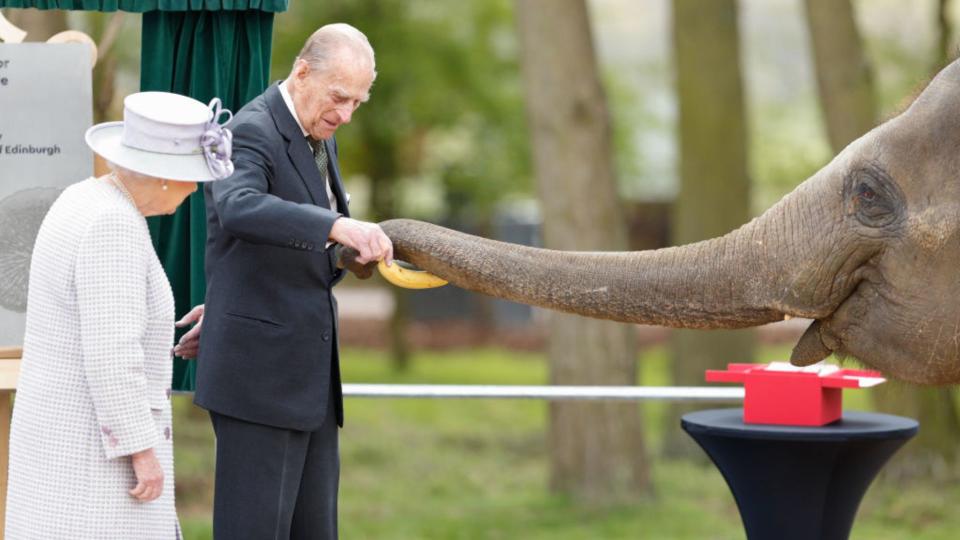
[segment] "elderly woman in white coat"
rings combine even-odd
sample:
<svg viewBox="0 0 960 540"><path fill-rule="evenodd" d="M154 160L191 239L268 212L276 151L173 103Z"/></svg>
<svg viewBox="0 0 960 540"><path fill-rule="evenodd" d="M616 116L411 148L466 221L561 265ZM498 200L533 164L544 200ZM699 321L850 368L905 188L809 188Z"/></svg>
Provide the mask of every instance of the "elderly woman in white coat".
<svg viewBox="0 0 960 540"><path fill-rule="evenodd" d="M124 121L97 125L86 133L87 144L110 164L111 174L78 182L65 190L51 208L40 229L32 256L22 368L11 428L9 482L6 513L6 539L119 539L123 540L181 538L174 503L170 394L175 305L170 286L153 248L144 217L172 213L196 187L196 182L220 179L231 174L230 133L221 127L218 99L208 106L188 97L150 91L125 98Z"/></svg>

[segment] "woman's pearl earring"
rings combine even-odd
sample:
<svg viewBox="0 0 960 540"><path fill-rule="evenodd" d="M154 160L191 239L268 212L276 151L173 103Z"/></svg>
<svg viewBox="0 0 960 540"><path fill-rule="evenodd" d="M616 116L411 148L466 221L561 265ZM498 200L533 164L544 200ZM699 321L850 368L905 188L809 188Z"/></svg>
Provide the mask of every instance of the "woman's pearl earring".
<svg viewBox="0 0 960 540"><path fill-rule="evenodd" d="M162 184L162 189L163 191L167 191L168 190L168 186L166 181L165 180Z"/></svg>

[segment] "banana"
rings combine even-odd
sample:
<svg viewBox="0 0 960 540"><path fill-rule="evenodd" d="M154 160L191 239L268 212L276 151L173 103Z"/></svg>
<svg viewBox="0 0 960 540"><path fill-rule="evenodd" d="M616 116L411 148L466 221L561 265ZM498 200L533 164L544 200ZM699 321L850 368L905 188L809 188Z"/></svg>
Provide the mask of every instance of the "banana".
<svg viewBox="0 0 960 540"><path fill-rule="evenodd" d="M420 289L435 288L447 285L447 281L425 271L408 269L403 267L396 261L388 267L382 259L378 263L377 267L380 273L387 281L396 286L411 289Z"/></svg>

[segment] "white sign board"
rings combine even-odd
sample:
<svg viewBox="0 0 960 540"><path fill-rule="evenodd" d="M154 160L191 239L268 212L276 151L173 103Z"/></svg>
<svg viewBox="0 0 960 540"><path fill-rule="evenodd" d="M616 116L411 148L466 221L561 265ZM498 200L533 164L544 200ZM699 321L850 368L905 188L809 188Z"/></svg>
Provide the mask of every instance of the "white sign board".
<svg viewBox="0 0 960 540"><path fill-rule="evenodd" d="M0 346L20 346L23 339L29 262L37 232L48 209L63 188L90 176L93 169L93 155L84 142L84 133L92 123L91 57L89 46L78 43L50 44L42 43L0 44Z"/></svg>

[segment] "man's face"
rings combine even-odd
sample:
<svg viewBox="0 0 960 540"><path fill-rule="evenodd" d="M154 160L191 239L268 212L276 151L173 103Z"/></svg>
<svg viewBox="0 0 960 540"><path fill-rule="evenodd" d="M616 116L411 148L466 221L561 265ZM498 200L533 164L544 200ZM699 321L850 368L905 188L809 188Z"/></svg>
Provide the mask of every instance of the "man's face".
<svg viewBox="0 0 960 540"><path fill-rule="evenodd" d="M326 72L311 71L305 62L299 60L293 72L291 94L302 126L314 139L328 139L333 136L338 127L351 121L352 115L363 102L367 101L373 80L372 70L363 62L343 60L333 64Z"/></svg>

